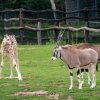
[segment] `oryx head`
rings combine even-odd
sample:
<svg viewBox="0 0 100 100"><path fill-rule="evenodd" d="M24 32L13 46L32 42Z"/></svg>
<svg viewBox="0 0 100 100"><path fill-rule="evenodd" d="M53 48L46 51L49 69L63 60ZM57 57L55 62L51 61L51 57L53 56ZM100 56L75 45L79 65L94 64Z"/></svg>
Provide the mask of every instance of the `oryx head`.
<svg viewBox="0 0 100 100"><path fill-rule="evenodd" d="M53 54L53 56L51 58L53 61L57 59L55 58L59 58L61 55L61 50L62 50L61 46L56 46L58 47L55 47Z"/></svg>
<svg viewBox="0 0 100 100"><path fill-rule="evenodd" d="M7 33L4 37L3 42L4 45L12 45L13 44L12 35L7 35Z"/></svg>
<svg viewBox="0 0 100 100"><path fill-rule="evenodd" d="M56 60L57 57L60 57L60 53L62 52L60 52L62 49L60 45L61 40L63 36L63 34L65 30L62 32L62 30L61 30L58 37L55 49L54 48L53 56L51 58L53 61Z"/></svg>

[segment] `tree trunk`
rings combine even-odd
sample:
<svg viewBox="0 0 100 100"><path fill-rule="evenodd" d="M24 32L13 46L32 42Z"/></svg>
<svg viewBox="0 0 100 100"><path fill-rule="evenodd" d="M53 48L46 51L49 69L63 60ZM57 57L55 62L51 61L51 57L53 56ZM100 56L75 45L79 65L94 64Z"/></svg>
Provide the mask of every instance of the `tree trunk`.
<svg viewBox="0 0 100 100"><path fill-rule="evenodd" d="M65 0L65 11L67 12L67 0ZM66 19L68 16L66 13ZM67 23L67 19L66 20L66 25Z"/></svg>
<svg viewBox="0 0 100 100"><path fill-rule="evenodd" d="M56 13L55 10L56 12L56 7L54 1L55 0L50 0L53 12L54 18L56 21L57 17ZM53 37L54 35L54 41L56 41L58 36L58 30L55 29L54 32ZM58 26L58 23L55 21L54 25L57 26Z"/></svg>
<svg viewBox="0 0 100 100"><path fill-rule="evenodd" d="M52 8L52 10L55 12L53 12L55 20L57 17L56 16L55 9L56 11L56 7L54 1L55 0L50 0Z"/></svg>

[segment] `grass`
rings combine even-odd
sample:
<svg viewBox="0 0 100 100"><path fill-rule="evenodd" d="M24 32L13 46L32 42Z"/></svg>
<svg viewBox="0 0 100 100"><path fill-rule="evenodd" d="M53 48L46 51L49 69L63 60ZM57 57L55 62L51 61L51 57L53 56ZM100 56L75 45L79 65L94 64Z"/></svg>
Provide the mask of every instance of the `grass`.
<svg viewBox="0 0 100 100"><path fill-rule="evenodd" d="M12 79L7 79L1 78L0 81L0 100L50 100L49 95L54 95L59 94L58 100L96 100L100 100L100 79L99 74L100 76L100 71L98 72L97 73L97 85L95 89L90 89L90 87L87 83L87 78L85 74L85 82L83 86L83 89L81 90L78 89L78 82L76 77L76 73L74 71L74 86L72 90L68 90L70 82L68 68L66 68L66 65L59 59L54 62L51 61L51 58L54 47L53 45L45 45L41 46L31 45L25 45L23 46L18 46L19 54L20 69L23 77L23 80L21 81L17 81L19 80L14 78ZM48 94L46 95L34 95L24 96L22 95L14 96L12 95L18 92L31 91L40 91L40 90L44 91L48 91ZM8 60L6 58L6 63L2 73L4 77L5 76L9 76L10 73ZM56 100L58 99L53 97L50 99ZM14 74L16 77L16 73L14 69ZM99 70L100 70L100 66L99 65ZM0 53L0 57L1 59L1 55Z"/></svg>

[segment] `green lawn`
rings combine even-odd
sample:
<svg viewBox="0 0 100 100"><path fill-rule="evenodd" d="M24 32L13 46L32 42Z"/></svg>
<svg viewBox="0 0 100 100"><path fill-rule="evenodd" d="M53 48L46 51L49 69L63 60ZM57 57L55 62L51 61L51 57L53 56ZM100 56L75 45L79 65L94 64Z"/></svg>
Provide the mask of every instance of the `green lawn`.
<svg viewBox="0 0 100 100"><path fill-rule="evenodd" d="M21 81L17 81L19 80L15 78L11 79L6 78L8 79L1 78L0 81L0 100L52 100L50 99L55 100L100 100L100 76L99 78L100 72L100 64L99 67L99 73L98 71L96 75L97 77L97 85L95 89L90 89L90 87L87 83L87 78L85 73L85 82L83 86L83 89L81 90L78 89L78 83L75 71L74 72L74 86L72 90L70 90L68 89L70 84L69 74L68 69L64 63L59 59L58 59L54 62L51 61L51 58L54 47L53 45L33 46L35 45L25 45L23 46L18 46L19 56L20 68L23 78L23 80ZM41 91L47 91L48 93L44 95L26 95L28 96L23 95L19 94L21 95L14 96L15 93L22 92L30 92ZM10 72L9 67L8 60L6 60L6 63L2 73L4 77L5 77L9 76ZM14 74L16 77L16 73L14 68ZM1 60L1 53L0 55L0 62Z"/></svg>

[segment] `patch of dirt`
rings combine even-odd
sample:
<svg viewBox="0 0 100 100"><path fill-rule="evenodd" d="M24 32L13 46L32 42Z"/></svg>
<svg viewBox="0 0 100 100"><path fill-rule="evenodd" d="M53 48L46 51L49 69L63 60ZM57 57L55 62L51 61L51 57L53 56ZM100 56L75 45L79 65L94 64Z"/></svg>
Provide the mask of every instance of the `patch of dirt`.
<svg viewBox="0 0 100 100"><path fill-rule="evenodd" d="M3 79L1 78L6 79L19 78L14 76L11 78L8 76L0 76L0 79Z"/></svg>
<svg viewBox="0 0 100 100"><path fill-rule="evenodd" d="M65 100L72 100L74 99L70 96L67 96L69 97Z"/></svg>
<svg viewBox="0 0 100 100"><path fill-rule="evenodd" d="M40 91L28 92L30 91L22 92L18 92L14 94L12 94L12 96L16 96L20 95L27 96L40 95L47 95L48 93L48 91L44 91L40 90Z"/></svg>
<svg viewBox="0 0 100 100"><path fill-rule="evenodd" d="M8 83L4 83L0 85L0 87L6 86L10 86L12 85Z"/></svg>
<svg viewBox="0 0 100 100"><path fill-rule="evenodd" d="M96 96L100 96L100 93L99 93L97 94L96 95Z"/></svg>
<svg viewBox="0 0 100 100"><path fill-rule="evenodd" d="M33 50L37 48L19 48L17 49L20 50L25 50L23 49L28 50L32 50L33 49Z"/></svg>
<svg viewBox="0 0 100 100"><path fill-rule="evenodd" d="M60 88L63 88L65 86L63 85L59 85Z"/></svg>
<svg viewBox="0 0 100 100"><path fill-rule="evenodd" d="M26 87L26 84L18 84L19 87Z"/></svg>
<svg viewBox="0 0 100 100"><path fill-rule="evenodd" d="M46 97L50 100L59 100L59 94L55 93L57 94L50 94Z"/></svg>

